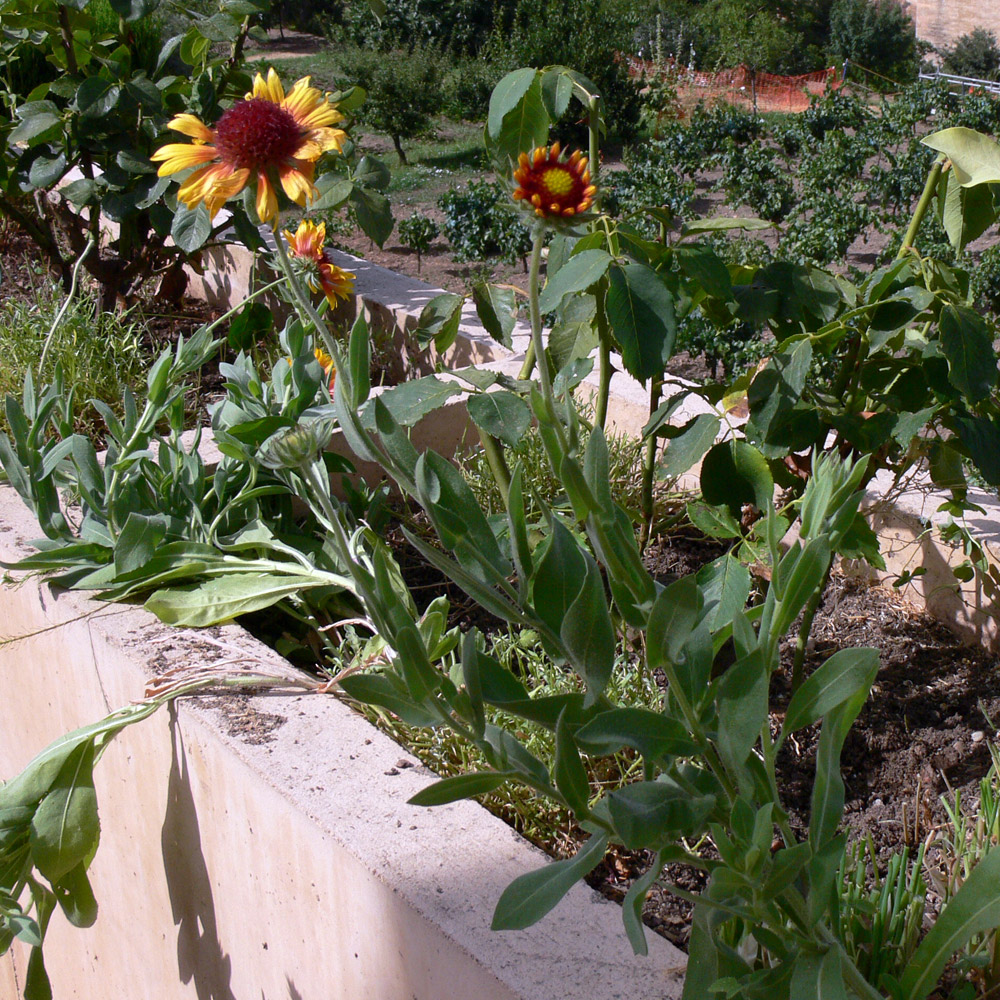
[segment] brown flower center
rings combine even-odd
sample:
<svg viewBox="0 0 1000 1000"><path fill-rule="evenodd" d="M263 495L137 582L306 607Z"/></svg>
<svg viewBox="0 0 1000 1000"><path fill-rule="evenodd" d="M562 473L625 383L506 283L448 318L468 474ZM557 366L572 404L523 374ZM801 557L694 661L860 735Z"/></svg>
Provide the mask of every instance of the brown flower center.
<svg viewBox="0 0 1000 1000"><path fill-rule="evenodd" d="M302 141L302 129L290 113L275 103L261 98L252 98L238 103L223 113L216 126L216 146L222 160L237 169L248 168L255 169L284 162L294 156Z"/></svg>

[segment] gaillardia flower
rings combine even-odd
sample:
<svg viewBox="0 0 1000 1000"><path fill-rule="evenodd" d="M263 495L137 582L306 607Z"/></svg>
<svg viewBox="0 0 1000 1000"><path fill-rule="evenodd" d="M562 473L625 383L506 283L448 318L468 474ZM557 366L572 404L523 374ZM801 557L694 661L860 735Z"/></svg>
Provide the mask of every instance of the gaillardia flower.
<svg viewBox="0 0 1000 1000"><path fill-rule="evenodd" d="M537 147L530 153L522 153L513 175L516 186L512 197L533 209L536 216L548 219L568 219L587 211L593 203L596 188L591 182L587 158L578 150L566 159L562 158L560 146L558 142L549 147Z"/></svg>
<svg viewBox="0 0 1000 1000"><path fill-rule="evenodd" d="M301 205L314 193L313 175L316 160L327 150L341 151L346 132L330 127L344 118L319 90L310 86L310 77L301 78L286 95L277 74L270 68L266 80L260 73L255 76L252 91L222 114L213 130L192 114L178 114L168 127L192 138L195 142L168 144L155 151L150 159L161 163L158 176L166 176L191 167L200 167L181 185L177 196L190 210L203 201L213 218L225 202L255 182L257 215L266 222L278 214L275 184L279 182L290 199Z"/></svg>
<svg viewBox="0 0 1000 1000"><path fill-rule="evenodd" d="M333 264L324 246L326 233L325 223L317 224L303 220L294 234L289 231L284 232L292 256L299 265L298 269L313 292L322 290L331 306L335 306L338 298L346 300L353 291L355 275Z"/></svg>

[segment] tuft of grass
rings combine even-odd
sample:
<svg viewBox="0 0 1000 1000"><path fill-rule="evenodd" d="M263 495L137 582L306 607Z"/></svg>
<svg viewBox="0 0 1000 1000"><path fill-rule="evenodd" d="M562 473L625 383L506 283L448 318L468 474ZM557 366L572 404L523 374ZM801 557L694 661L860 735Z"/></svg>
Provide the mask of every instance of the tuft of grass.
<svg viewBox="0 0 1000 1000"><path fill-rule="evenodd" d="M50 381L57 365L61 366L66 385L74 387L73 412L75 430L100 442L103 424L88 400L102 400L120 414L124 392L127 387L140 399L144 396L151 355L144 346L142 325L129 313L100 312L93 296L82 292L71 302L54 334L40 378L38 368L46 338L65 299L62 290L44 281L36 290L34 301L10 298L0 304L0 398L21 395L26 374L30 371L36 384ZM0 414L0 429L8 430L5 417Z"/></svg>

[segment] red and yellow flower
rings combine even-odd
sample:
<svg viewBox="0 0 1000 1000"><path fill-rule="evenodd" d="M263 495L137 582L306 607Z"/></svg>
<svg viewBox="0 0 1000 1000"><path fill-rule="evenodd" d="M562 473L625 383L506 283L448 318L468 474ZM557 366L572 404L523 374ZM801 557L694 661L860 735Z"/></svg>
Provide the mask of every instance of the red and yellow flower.
<svg viewBox="0 0 1000 1000"><path fill-rule="evenodd" d="M251 184L256 184L257 215L265 222L278 215L276 188L278 182L291 200L301 205L316 192L313 182L315 163L325 151L341 151L347 133L332 126L344 118L323 93L310 85L310 77L301 78L286 95L276 72L270 69L266 78L257 73L252 91L222 114L214 128L209 128L192 114L178 114L167 126L193 139L193 143L171 143L153 152L152 160L161 164L158 174L164 177L191 167L199 168L182 183L177 196L190 210L203 202L213 218L225 202Z"/></svg>
<svg viewBox="0 0 1000 1000"><path fill-rule="evenodd" d="M326 232L325 224L303 220L294 234L288 230L284 232L291 255L298 264L298 269L313 292L322 291L331 306L335 306L338 299L347 299L353 292L355 277L353 273L342 269L333 263L325 246Z"/></svg>
<svg viewBox="0 0 1000 1000"><path fill-rule="evenodd" d="M521 201L539 217L547 219L569 219L586 212L593 204L596 188L591 182L587 159L579 149L566 158L561 155L560 143L556 142L549 147L537 147L530 153L522 153L513 175L516 185L513 195L514 200Z"/></svg>

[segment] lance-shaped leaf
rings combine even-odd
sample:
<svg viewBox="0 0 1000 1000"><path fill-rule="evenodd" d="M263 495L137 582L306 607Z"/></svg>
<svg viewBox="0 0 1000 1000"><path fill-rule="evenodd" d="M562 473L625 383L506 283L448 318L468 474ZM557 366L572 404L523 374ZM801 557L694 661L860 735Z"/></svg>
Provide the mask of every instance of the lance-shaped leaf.
<svg viewBox="0 0 1000 1000"><path fill-rule="evenodd" d="M636 262L630 262L623 265L614 264L609 270L610 282L606 303L608 318L617 341L621 348L623 362L627 371L641 381L661 375L673 352L677 329L673 297L660 275L646 265Z"/></svg>

